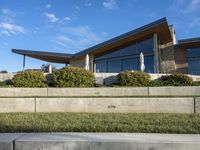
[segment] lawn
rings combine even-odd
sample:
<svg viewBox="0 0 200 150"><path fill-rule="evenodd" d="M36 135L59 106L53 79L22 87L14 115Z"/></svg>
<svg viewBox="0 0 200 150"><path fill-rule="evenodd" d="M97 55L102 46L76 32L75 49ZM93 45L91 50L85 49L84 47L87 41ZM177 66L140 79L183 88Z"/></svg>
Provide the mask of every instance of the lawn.
<svg viewBox="0 0 200 150"><path fill-rule="evenodd" d="M154 114L156 113L150 114L140 114L132 113L124 114L120 113L110 114L102 114L98 113L94 114L90 113L2 113L0 116L0 133L9 132L130 132L153 133L196 133L194 134L200 133L200 114Z"/></svg>

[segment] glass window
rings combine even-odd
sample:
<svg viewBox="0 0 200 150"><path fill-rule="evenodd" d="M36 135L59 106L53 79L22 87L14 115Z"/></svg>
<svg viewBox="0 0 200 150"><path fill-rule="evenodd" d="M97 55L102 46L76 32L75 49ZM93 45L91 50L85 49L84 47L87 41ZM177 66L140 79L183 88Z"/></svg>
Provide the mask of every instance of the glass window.
<svg viewBox="0 0 200 150"><path fill-rule="evenodd" d="M153 55L151 56L145 56L144 59L145 68L145 72L150 73L154 73L154 56Z"/></svg>
<svg viewBox="0 0 200 150"><path fill-rule="evenodd" d="M188 59L188 66L189 64L188 69L189 74L200 75L200 57L196 59Z"/></svg>
<svg viewBox="0 0 200 150"><path fill-rule="evenodd" d="M154 42L153 38L149 38L151 39L148 39L141 41L137 43L137 49L138 53L143 52L152 52L154 49Z"/></svg>
<svg viewBox="0 0 200 150"><path fill-rule="evenodd" d="M121 60L111 60L107 61L107 72L113 72L118 73L116 72L121 72Z"/></svg>
<svg viewBox="0 0 200 150"><path fill-rule="evenodd" d="M188 70L189 74L200 75L200 48L193 48L191 49L187 49L188 65Z"/></svg>
<svg viewBox="0 0 200 150"><path fill-rule="evenodd" d="M131 59L126 59L122 60L122 69L123 71L130 70L138 70L139 68L139 62L138 58L129 58Z"/></svg>
<svg viewBox="0 0 200 150"><path fill-rule="evenodd" d="M200 57L200 48L195 48L191 49L187 49L187 56L190 57Z"/></svg>
<svg viewBox="0 0 200 150"><path fill-rule="evenodd" d="M106 72L106 61L104 60L102 61L96 61L96 72Z"/></svg>

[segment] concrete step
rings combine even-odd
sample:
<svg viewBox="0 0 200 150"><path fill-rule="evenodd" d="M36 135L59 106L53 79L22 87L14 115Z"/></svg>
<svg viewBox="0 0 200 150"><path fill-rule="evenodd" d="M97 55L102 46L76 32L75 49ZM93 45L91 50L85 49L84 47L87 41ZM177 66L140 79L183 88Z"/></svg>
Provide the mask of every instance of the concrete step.
<svg viewBox="0 0 200 150"><path fill-rule="evenodd" d="M200 150L200 135L182 134L157 134L135 133L28 133L26 134L0 134L0 150Z"/></svg>

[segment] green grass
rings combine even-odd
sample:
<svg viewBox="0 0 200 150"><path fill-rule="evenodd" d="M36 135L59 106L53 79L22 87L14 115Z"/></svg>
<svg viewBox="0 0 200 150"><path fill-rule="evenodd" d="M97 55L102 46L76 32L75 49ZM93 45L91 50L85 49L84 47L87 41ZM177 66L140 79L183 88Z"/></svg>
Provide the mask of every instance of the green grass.
<svg viewBox="0 0 200 150"><path fill-rule="evenodd" d="M99 114L85 113L2 113L0 116L0 133L11 132L130 132L153 133L191 133L200 134L200 114L154 114L156 113L150 114L138 114L134 113L124 114L119 113L113 114L103 114L97 113Z"/></svg>

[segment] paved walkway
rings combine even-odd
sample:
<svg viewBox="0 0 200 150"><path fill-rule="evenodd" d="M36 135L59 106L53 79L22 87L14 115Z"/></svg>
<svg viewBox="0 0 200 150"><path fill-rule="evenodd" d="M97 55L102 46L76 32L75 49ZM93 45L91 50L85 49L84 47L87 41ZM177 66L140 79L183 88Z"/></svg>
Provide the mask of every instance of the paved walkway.
<svg viewBox="0 0 200 150"><path fill-rule="evenodd" d="M10 134L11 133L0 134L0 150L200 150L200 135L184 134L151 134L129 133L23 133L17 134L19 133Z"/></svg>

